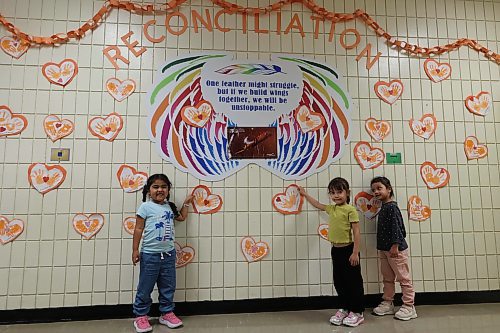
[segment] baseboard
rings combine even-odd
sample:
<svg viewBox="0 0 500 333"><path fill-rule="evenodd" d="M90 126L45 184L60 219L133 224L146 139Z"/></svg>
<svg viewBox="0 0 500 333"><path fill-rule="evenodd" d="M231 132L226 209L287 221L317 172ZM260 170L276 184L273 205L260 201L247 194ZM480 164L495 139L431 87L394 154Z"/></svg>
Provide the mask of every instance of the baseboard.
<svg viewBox="0 0 500 333"><path fill-rule="evenodd" d="M247 313L328 309L337 307L338 298L334 296L315 296L313 297L296 297L219 301L183 302L176 303L176 313L181 316L238 313ZM54 308L8 310L0 311L0 324L35 323L65 321L78 321L128 318L133 317L131 304L114 305L85 306ZM500 303L500 290L492 291L431 292L416 294L416 305L472 304L477 303ZM365 303L367 308L376 306L382 296L378 294L365 295ZM158 316L158 307L156 303L152 307L151 316ZM400 303L401 295L396 295L396 304Z"/></svg>

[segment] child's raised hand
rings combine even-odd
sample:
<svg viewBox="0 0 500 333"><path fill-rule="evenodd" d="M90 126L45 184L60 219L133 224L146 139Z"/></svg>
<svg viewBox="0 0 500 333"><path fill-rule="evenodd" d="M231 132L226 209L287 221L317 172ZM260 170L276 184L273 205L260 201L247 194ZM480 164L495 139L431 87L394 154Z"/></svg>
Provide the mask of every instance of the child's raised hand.
<svg viewBox="0 0 500 333"><path fill-rule="evenodd" d="M350 257L349 256L349 261L351 265L351 266L355 266L359 265L360 261L359 256L359 254L352 253Z"/></svg>
<svg viewBox="0 0 500 333"><path fill-rule="evenodd" d="M195 197L194 195L188 195L184 201L184 204L191 204L193 201Z"/></svg>
<svg viewBox="0 0 500 333"><path fill-rule="evenodd" d="M304 188L300 186L298 186L298 188L300 195L305 196L307 194Z"/></svg>
<svg viewBox="0 0 500 333"><path fill-rule="evenodd" d="M140 256L139 251L135 250L134 250L132 254L132 262L134 266L140 261Z"/></svg>

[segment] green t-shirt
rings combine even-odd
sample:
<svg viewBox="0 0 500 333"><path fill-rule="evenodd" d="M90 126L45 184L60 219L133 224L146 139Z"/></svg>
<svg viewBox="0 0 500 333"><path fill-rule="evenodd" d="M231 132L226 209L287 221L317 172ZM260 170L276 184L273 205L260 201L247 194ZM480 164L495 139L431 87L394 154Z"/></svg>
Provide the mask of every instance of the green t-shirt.
<svg viewBox="0 0 500 333"><path fill-rule="evenodd" d="M339 206L337 205L326 205L325 210L329 217L329 228L328 235L329 241L335 244L345 244L352 243L353 239L351 231L351 222L359 222L359 217L355 207L349 204L344 204Z"/></svg>

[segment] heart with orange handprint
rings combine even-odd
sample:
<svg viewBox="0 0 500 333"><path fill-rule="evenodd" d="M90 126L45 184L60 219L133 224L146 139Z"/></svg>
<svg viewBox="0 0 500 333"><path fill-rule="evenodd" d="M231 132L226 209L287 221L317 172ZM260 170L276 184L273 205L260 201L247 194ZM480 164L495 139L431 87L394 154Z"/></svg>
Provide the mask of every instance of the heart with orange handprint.
<svg viewBox="0 0 500 333"><path fill-rule="evenodd" d="M249 263L258 261L262 259L269 253L270 249L269 245L265 242L261 241L257 243L252 236L246 236L241 241L241 249L245 258Z"/></svg>
<svg viewBox="0 0 500 333"><path fill-rule="evenodd" d="M51 62L44 64L42 68L42 73L47 79L50 82L64 87L72 81L78 72L78 66L76 62L72 59L65 59L58 64Z"/></svg>
<svg viewBox="0 0 500 333"><path fill-rule="evenodd" d="M195 252L194 248L188 245L182 246L178 243L174 241L174 244L176 252L176 268L179 268L185 266L194 260Z"/></svg>
<svg viewBox="0 0 500 333"><path fill-rule="evenodd" d="M424 70L427 75L432 81L437 83L446 79L451 76L452 69L450 63L440 63L433 59L427 59L424 63Z"/></svg>
<svg viewBox="0 0 500 333"><path fill-rule="evenodd" d="M478 139L474 136L468 136L465 140L464 144L464 148L466 156L468 160L484 158L488 155L488 151L487 146L483 144L479 144L479 143Z"/></svg>
<svg viewBox="0 0 500 333"><path fill-rule="evenodd" d="M24 222L19 219L14 219L10 220L6 217L0 215L0 244L4 245L15 240L24 230Z"/></svg>
<svg viewBox="0 0 500 333"><path fill-rule="evenodd" d="M318 227L317 231L319 236L323 239L329 241L328 235L329 229L329 225L327 224L320 224Z"/></svg>
<svg viewBox="0 0 500 333"><path fill-rule="evenodd" d="M399 80L396 79L389 82L381 81L377 82L374 87L376 95L383 101L391 105L399 99L403 91L403 83Z"/></svg>
<svg viewBox="0 0 500 333"><path fill-rule="evenodd" d="M116 78L111 78L106 81L106 88L108 92L113 98L119 102L123 101L125 99L131 95L135 90L136 86L135 81L129 79L121 81Z"/></svg>
<svg viewBox="0 0 500 333"><path fill-rule="evenodd" d="M73 221L73 226L76 232L82 236L87 240L88 240L94 236L100 231L104 224L104 216L99 213L88 214L79 213L74 216Z"/></svg>
<svg viewBox="0 0 500 333"><path fill-rule="evenodd" d="M360 166L363 170L376 168L382 164L384 160L384 150L377 148L372 148L370 144L364 141L359 141L355 146L353 151L355 158Z"/></svg>
<svg viewBox="0 0 500 333"><path fill-rule="evenodd" d="M88 128L91 134L103 140L111 142L116 138L123 127L123 120L121 116L117 113L111 113L105 117L95 117L90 120L88 124Z"/></svg>
<svg viewBox="0 0 500 333"><path fill-rule="evenodd" d="M121 188L127 193L132 193L141 190L145 186L148 177L147 173L138 171L133 167L125 164L121 166L117 172L117 177L119 181Z"/></svg>
<svg viewBox="0 0 500 333"><path fill-rule="evenodd" d="M429 139L435 132L437 127L437 120L433 114L425 114L418 120L410 119L409 124L412 131L416 135L425 139Z"/></svg>
<svg viewBox="0 0 500 333"><path fill-rule="evenodd" d="M421 198L415 195L409 197L407 206L408 216L409 220L412 220L420 222L425 220L429 218L431 215L431 211L430 207L423 205L422 202Z"/></svg>
<svg viewBox="0 0 500 333"><path fill-rule="evenodd" d="M447 185L449 181L450 175L446 169L442 168L437 168L432 162L426 161L421 165L420 169L420 173L422 178L429 189L435 189L443 187Z"/></svg>
<svg viewBox="0 0 500 333"><path fill-rule="evenodd" d="M136 218L135 216L131 216L125 218L122 223L123 225L124 230L128 233L132 235L134 234L135 227L136 223Z"/></svg>
<svg viewBox="0 0 500 333"><path fill-rule="evenodd" d="M27 126L28 122L26 118L22 115L18 114L14 114L7 106L1 104L0 109L0 137L4 136L15 135L21 133Z"/></svg>
<svg viewBox="0 0 500 333"><path fill-rule="evenodd" d="M182 120L187 124L191 126L198 127L203 127L207 122L209 120L213 110L212 105L208 101L202 100L195 106L186 106L182 108L181 113Z"/></svg>
<svg viewBox="0 0 500 333"><path fill-rule="evenodd" d="M0 48L7 54L17 59L18 59L27 51L29 47L29 43L23 43L19 40L17 38L8 36L5 36L0 39Z"/></svg>
<svg viewBox="0 0 500 333"><path fill-rule="evenodd" d="M67 173L64 167L58 165L50 166L46 164L42 163L34 163L29 166L28 171L28 179L30 184L38 191L43 194L55 189L61 185L64 181Z"/></svg>
<svg viewBox="0 0 500 333"><path fill-rule="evenodd" d="M54 142L65 137L69 135L73 132L74 128L74 123L68 119L61 119L56 115L48 115L44 120L44 129L48 137Z"/></svg>
<svg viewBox="0 0 500 333"><path fill-rule="evenodd" d="M192 194L194 197L192 204L195 212L201 214L212 214L217 212L221 209L223 202L222 198L218 195L211 193L210 189L206 186L202 185L199 185L193 189Z"/></svg>
<svg viewBox="0 0 500 333"><path fill-rule="evenodd" d="M377 215L381 208L382 202L374 197L374 196L366 192L362 191L355 196L354 203L357 209L364 214L365 218L372 219Z"/></svg>
<svg viewBox="0 0 500 333"><path fill-rule="evenodd" d="M377 120L374 118L368 118L365 122L365 128L368 133L374 140L378 142L383 140L390 132L391 130L391 126L389 122L384 120Z"/></svg>
<svg viewBox="0 0 500 333"><path fill-rule="evenodd" d="M298 185L292 184L286 188L284 193L279 193L275 195L272 200L272 204L275 209L279 212L286 215L293 214L298 214L302 211L302 207L304 199L300 194Z"/></svg>
<svg viewBox="0 0 500 333"><path fill-rule="evenodd" d="M318 130L324 126L326 122L324 117L321 113L317 112L313 112L310 108L305 105L301 105L296 109L294 113L294 117L303 133L313 132Z"/></svg>
<svg viewBox="0 0 500 333"><path fill-rule="evenodd" d="M492 103L492 95L488 92L482 91L475 96L468 96L465 100L465 105L468 110L472 113L484 117L490 110Z"/></svg>

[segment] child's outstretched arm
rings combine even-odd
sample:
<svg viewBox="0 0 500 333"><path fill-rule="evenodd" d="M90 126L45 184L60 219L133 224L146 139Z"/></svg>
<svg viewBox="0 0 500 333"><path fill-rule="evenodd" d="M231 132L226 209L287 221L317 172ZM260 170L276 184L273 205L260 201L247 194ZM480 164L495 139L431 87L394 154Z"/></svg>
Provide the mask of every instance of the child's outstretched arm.
<svg viewBox="0 0 500 333"><path fill-rule="evenodd" d="M140 261L139 245L141 240L145 225L145 220L137 214L136 218L136 222L134 230L133 239L133 245L132 262L135 267L136 263Z"/></svg>
<svg viewBox="0 0 500 333"><path fill-rule="evenodd" d="M324 211L326 207L326 206L310 196L302 187L299 187L299 193L306 198L309 203L310 203L315 207L319 209Z"/></svg>
<svg viewBox="0 0 500 333"><path fill-rule="evenodd" d="M188 208L189 206L192 202L194 198L194 195L190 195L188 196L187 196L183 203L182 207L179 213L179 217L178 215L176 219L178 221L183 221L187 218L188 212Z"/></svg>

